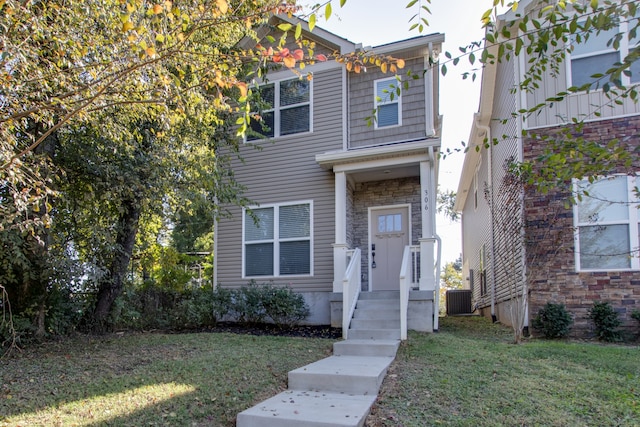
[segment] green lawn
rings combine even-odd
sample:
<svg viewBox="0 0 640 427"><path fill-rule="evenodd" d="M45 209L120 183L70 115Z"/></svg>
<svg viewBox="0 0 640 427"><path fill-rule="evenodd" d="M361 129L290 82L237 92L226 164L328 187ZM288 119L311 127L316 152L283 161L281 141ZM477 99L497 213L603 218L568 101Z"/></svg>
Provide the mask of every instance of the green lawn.
<svg viewBox="0 0 640 427"><path fill-rule="evenodd" d="M411 334L408 341L402 345L386 379L378 401L368 421L369 426L532 426L640 426L640 347L557 341L532 340L520 345L513 345L511 331L481 318L446 318L441 321L440 333L434 334Z"/></svg>
<svg viewBox="0 0 640 427"><path fill-rule="evenodd" d="M48 343L0 360L0 426L233 426L238 412L286 388L286 372L331 354L331 340L240 335L221 333L195 334L132 334L77 338ZM478 318L442 319L440 332L436 334L413 334L401 347L367 423L372 426L640 426L640 351L639 347L533 340L521 345L511 345L511 331Z"/></svg>
<svg viewBox="0 0 640 427"><path fill-rule="evenodd" d="M288 371L327 356L331 351L332 340L241 335L222 333L201 333L197 334L143 334L73 339L44 345L0 361L0 426L234 426L237 413L285 389Z"/></svg>

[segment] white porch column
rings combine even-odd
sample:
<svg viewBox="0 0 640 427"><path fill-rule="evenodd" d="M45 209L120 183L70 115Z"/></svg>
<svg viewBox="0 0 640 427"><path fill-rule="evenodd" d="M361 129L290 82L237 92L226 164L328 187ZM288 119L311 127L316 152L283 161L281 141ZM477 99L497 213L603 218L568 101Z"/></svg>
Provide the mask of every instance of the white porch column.
<svg viewBox="0 0 640 427"><path fill-rule="evenodd" d="M333 244L334 258L334 269L333 292L342 293L342 289L343 285L342 280L346 270L346 253L348 249L346 238L346 205L347 189L346 172L335 172L335 243Z"/></svg>
<svg viewBox="0 0 640 427"><path fill-rule="evenodd" d="M422 237L419 239L420 247L420 269L421 275L419 285L419 290L435 290L435 275L434 271L435 261L435 226L434 222L435 218L436 200L437 199L434 178L431 170L432 166L429 161L421 161L420 166L421 200Z"/></svg>

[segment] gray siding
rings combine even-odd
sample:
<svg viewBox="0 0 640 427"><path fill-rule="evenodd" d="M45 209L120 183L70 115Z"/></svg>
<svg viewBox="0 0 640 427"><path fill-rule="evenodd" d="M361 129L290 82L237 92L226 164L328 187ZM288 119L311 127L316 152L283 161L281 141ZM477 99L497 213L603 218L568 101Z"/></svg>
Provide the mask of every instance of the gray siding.
<svg viewBox="0 0 640 427"><path fill-rule="evenodd" d="M618 105L607 98L601 90L594 90L589 93L582 93L570 95L563 102L556 102L540 111L528 117L525 123L526 128L546 127L569 123L572 118L583 120L600 120L640 113L640 104L633 102L630 98L620 99L622 105ZM531 108L554 96L558 93L566 90L568 86L567 69L566 64L562 64L559 74L555 77L549 70L540 83L540 88L531 93L526 94L526 108ZM523 55L523 62L526 63L527 58Z"/></svg>
<svg viewBox="0 0 640 427"><path fill-rule="evenodd" d="M313 104L313 132L309 133L278 138L267 141L258 141L263 149L259 150L246 143L241 149L244 164L236 160L233 165L236 179L247 187L246 196L259 204L312 200L314 204L313 215L314 236L313 255L313 277L281 277L273 279L276 283L288 284L298 291L331 291L333 278L333 254L331 245L334 240L334 173L322 169L315 161L315 155L326 151L342 149L343 139L341 122L343 114L341 89L342 69L329 71L316 73L313 80L312 94ZM247 280L242 278L242 223L241 208L231 207L232 217L219 220L217 251L218 282L223 286L238 286L246 284Z"/></svg>
<svg viewBox="0 0 640 427"><path fill-rule="evenodd" d="M463 254L470 270L474 273L469 275L469 281L467 285L472 286L473 296L474 303L481 307L486 305L490 301L488 293L482 297L480 286L480 251L483 245L485 245L485 267L487 264L487 260L486 256L489 252L491 239L491 222L490 209L487 201L484 196L484 192L485 184L488 184L488 152L482 149L480 160L480 165L476 176L478 192L477 197L477 208L475 207L474 194L474 182L466 196L467 198L463 212L462 221L463 237Z"/></svg>
<svg viewBox="0 0 640 427"><path fill-rule="evenodd" d="M518 129L517 119L510 118L505 124L494 121L492 125L492 135L500 139L499 144L492 147L493 203L494 208L493 217L493 232L492 251L489 255L492 270L488 281L489 285L495 280L497 302L507 301L521 292L523 284L522 276L524 247L522 237L523 223L521 197L521 186L511 179L507 171L508 164L519 159ZM497 71L494 104L492 117L510 117L510 112L517 110L516 97L510 92L515 83L514 61L510 60L500 64ZM502 139L504 135L508 135L507 139Z"/></svg>
<svg viewBox="0 0 640 427"><path fill-rule="evenodd" d="M496 120L491 120L490 127L492 139L498 139L499 143L489 149L482 147L477 175L477 208L475 207L474 182L467 194L462 222L463 232L463 251L466 265L473 271L473 301L479 308L490 307L493 288L495 284L495 302L501 302L509 299L522 288L522 254L524 249L520 235L522 223L522 207L520 203L520 187L509 180L506 168L510 162L518 160L518 132L517 119L509 119L506 123ZM492 118L510 117L510 113L517 109L516 96L511 93L515 80L514 61L504 61L498 65L495 87ZM484 245L484 269L486 273L486 293L481 295L480 254Z"/></svg>
<svg viewBox="0 0 640 427"><path fill-rule="evenodd" d="M353 148L369 146L401 141L413 140L425 137L425 89L424 66L424 57L420 56L406 61L405 69L397 71L402 77L402 81L409 81L409 91L403 91L401 99L402 119L402 126L375 129L374 125L368 125L366 119L373 115L374 106L374 80L394 77L391 73L382 73L378 67L368 66L366 73L349 73L349 89L350 93L349 108L349 147ZM406 77L407 70L414 72L419 78L414 80ZM431 96L430 102L434 101Z"/></svg>

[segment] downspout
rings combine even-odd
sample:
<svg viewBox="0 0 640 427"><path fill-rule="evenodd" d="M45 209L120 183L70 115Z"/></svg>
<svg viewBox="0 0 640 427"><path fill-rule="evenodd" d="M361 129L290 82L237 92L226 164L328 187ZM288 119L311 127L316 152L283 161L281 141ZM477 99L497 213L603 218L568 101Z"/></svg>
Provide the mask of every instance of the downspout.
<svg viewBox="0 0 640 427"><path fill-rule="evenodd" d="M490 212L491 258L491 310L491 316L493 323L497 322L496 309L496 296L495 251L495 241L494 218L495 214L494 205L493 178L492 163L492 148L491 131L489 126L479 124L477 116L476 119L476 127L480 130L484 131L485 137L488 144L488 163L487 167L488 171L488 193Z"/></svg>
<svg viewBox="0 0 640 427"><path fill-rule="evenodd" d="M441 254L441 250L442 246L440 238L435 231L436 220L435 209L432 200L430 208L430 219L432 222L432 236L431 236L437 245L437 250L435 270L435 284L434 299L433 328L434 332L437 332L439 328L439 316L440 284ZM436 162L433 146L429 146L428 154L431 165L430 171L432 187L437 192L436 175L435 171L436 167ZM435 200L435 196L430 199Z"/></svg>
<svg viewBox="0 0 640 427"><path fill-rule="evenodd" d="M431 137L435 136L435 121L433 103L433 70L430 63L429 58L432 54L433 50L433 44L431 41L428 46L428 56L424 56L424 69L427 70L425 74L425 113L426 117L425 124L425 137Z"/></svg>

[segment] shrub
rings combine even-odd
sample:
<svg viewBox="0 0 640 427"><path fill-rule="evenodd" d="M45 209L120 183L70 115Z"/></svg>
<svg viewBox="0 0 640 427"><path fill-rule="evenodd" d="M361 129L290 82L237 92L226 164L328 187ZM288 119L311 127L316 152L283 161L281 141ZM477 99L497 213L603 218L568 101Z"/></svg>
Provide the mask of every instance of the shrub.
<svg viewBox="0 0 640 427"><path fill-rule="evenodd" d="M612 342L621 340L621 332L617 329L622 323L618 316L618 314L613 308L609 302L603 301L595 301L593 306L589 311L589 318L594 322L597 338L608 342Z"/></svg>
<svg viewBox="0 0 640 427"><path fill-rule="evenodd" d="M261 286L257 285L255 281L251 280L249 284L233 291L232 294L232 302L231 311L236 320L243 323L261 323L265 320L266 314L262 303L263 301L263 291Z"/></svg>
<svg viewBox="0 0 640 427"><path fill-rule="evenodd" d="M215 321L218 321L225 317L228 313L229 314L232 308L232 291L218 286L212 293L212 311Z"/></svg>
<svg viewBox="0 0 640 427"><path fill-rule="evenodd" d="M263 306L267 317L271 319L276 325L292 326L297 324L309 315L309 308L301 294L295 292L291 289L287 287L278 287L271 285L264 285Z"/></svg>
<svg viewBox="0 0 640 427"><path fill-rule="evenodd" d="M631 315L631 317L639 322L640 322L640 310L634 310Z"/></svg>
<svg viewBox="0 0 640 427"><path fill-rule="evenodd" d="M568 335L573 320L563 304L560 304L548 302L544 307L539 310L538 314L533 320L533 327L542 332L545 338L560 338Z"/></svg>

